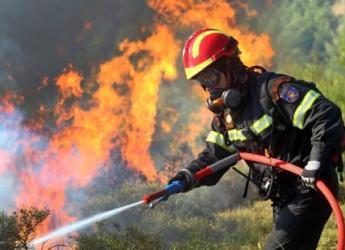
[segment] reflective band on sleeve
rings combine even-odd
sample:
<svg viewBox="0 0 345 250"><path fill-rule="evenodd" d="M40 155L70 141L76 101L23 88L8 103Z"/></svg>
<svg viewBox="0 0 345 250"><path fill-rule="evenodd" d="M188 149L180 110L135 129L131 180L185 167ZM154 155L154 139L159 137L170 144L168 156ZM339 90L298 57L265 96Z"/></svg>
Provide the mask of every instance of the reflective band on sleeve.
<svg viewBox="0 0 345 250"><path fill-rule="evenodd" d="M262 117L253 124L250 126L250 130L256 135L259 135L261 133L272 124L272 119L269 115L265 114Z"/></svg>
<svg viewBox="0 0 345 250"><path fill-rule="evenodd" d="M208 136L206 140L208 142L210 142L216 144L226 150L230 152L235 152L236 150L232 147L230 147L226 145L224 136L220 133L213 131L211 131Z"/></svg>
<svg viewBox="0 0 345 250"><path fill-rule="evenodd" d="M298 128L301 129L303 128L304 124L305 116L308 111L312 106L315 101L320 95L321 94L313 90L309 90L295 111L293 118L293 125Z"/></svg>
<svg viewBox="0 0 345 250"><path fill-rule="evenodd" d="M247 140L246 136L244 136L241 130L240 130L233 129L228 131L228 134L230 141L236 141L238 140L243 141Z"/></svg>

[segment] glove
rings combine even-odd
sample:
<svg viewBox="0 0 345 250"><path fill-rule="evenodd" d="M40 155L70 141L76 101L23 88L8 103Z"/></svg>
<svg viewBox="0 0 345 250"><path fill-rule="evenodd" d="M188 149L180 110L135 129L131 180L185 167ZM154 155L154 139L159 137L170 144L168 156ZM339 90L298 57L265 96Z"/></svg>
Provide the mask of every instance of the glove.
<svg viewBox="0 0 345 250"><path fill-rule="evenodd" d="M194 175L190 170L186 169L181 169L177 174L168 181L168 184L170 184L174 181L182 181L185 183L183 192L186 192L192 189L196 186L196 181L194 177Z"/></svg>
<svg viewBox="0 0 345 250"><path fill-rule="evenodd" d="M303 185L305 186L316 190L316 185L315 187L318 171L320 167L320 162L318 161L309 161L307 165L305 167L303 171L301 176L302 182Z"/></svg>

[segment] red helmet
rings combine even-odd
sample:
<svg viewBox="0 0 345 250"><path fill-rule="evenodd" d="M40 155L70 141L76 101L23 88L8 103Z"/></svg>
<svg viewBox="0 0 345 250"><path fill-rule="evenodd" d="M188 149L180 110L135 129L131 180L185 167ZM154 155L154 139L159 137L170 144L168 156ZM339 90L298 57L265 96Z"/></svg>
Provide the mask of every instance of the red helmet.
<svg viewBox="0 0 345 250"><path fill-rule="evenodd" d="M185 44L183 51L183 61L184 67L186 74L188 80L192 78L208 66L223 56L230 56L238 53L237 41L232 37L225 34L215 29L206 28L197 31L189 37Z"/></svg>

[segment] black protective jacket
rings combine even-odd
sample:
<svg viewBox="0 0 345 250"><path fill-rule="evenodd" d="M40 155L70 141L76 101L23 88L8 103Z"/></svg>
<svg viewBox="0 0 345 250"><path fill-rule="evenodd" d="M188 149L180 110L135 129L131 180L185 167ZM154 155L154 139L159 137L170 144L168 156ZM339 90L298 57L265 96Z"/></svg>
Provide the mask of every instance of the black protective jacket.
<svg viewBox="0 0 345 250"><path fill-rule="evenodd" d="M212 130L207 138L206 147L199 155L187 168L193 173L233 153L237 150L261 154L268 153L273 157L304 167L309 160L316 160L321 162L320 174L325 171L334 171L329 163L331 155L340 151L340 141L344 131L343 123L340 109L322 95L313 83L297 80L289 76L267 72L262 73L250 72L243 89L243 100L241 106L233 110L226 109L220 114L215 115L212 122ZM196 185L213 185L217 183L226 170L207 177ZM286 185L294 185L298 178L281 170L280 181ZM259 165L249 164L257 175L265 169Z"/></svg>

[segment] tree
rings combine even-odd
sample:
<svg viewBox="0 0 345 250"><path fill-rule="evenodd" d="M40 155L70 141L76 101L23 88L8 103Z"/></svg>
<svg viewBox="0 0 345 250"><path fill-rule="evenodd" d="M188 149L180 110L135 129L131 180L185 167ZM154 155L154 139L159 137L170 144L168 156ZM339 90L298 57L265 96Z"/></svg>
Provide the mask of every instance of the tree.
<svg viewBox="0 0 345 250"><path fill-rule="evenodd" d="M36 235L35 234L37 227L49 216L50 212L48 209L39 209L34 207L30 207L29 209L25 208L21 208L18 212L14 212L14 215L16 220L18 231L19 239L18 237L19 244L22 248L27 249L29 249L29 245Z"/></svg>
<svg viewBox="0 0 345 250"><path fill-rule="evenodd" d="M18 230L16 222L15 216L12 215L8 216L3 212L1 212L0 215L0 249L15 249L16 245L16 242L18 238Z"/></svg>
<svg viewBox="0 0 345 250"><path fill-rule="evenodd" d="M12 213L11 215L6 215L3 211L0 215L0 249L9 249L7 250L16 249L29 249L30 243L34 238L37 229L40 224L49 216L50 212L48 209L40 209L33 207L28 208L22 208L17 211Z"/></svg>
<svg viewBox="0 0 345 250"><path fill-rule="evenodd" d="M297 63L301 65L308 62L313 61L318 63L328 61L328 54L326 50L326 44L332 42L334 32L338 24L337 17L333 15L331 8L334 1L310 0L278 0L266 5L258 9L258 14L256 18L251 21L251 25L260 32L266 32L270 35L273 47L277 53L274 59L275 64L278 66L279 70L289 68L290 63ZM251 6L257 7L258 1L247 0Z"/></svg>

